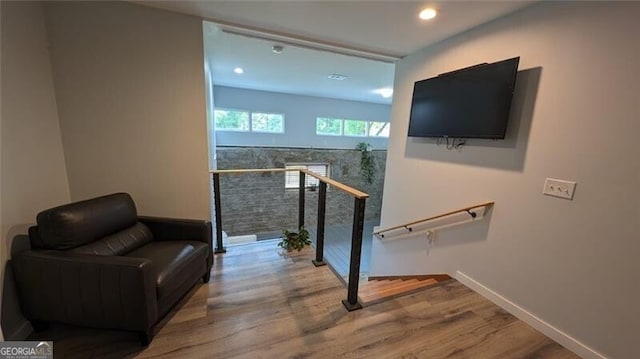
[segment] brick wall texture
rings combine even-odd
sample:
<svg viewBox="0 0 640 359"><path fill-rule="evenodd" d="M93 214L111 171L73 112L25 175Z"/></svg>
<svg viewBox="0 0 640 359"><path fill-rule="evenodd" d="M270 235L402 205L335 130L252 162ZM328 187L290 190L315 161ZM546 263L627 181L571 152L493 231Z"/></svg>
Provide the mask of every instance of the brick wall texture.
<svg viewBox="0 0 640 359"><path fill-rule="evenodd" d="M285 173L221 174L220 181L222 228L229 236L256 234L260 238L272 238L284 229L293 230L297 229L298 213L298 189L285 189ZM376 150L372 151L377 167L377 173L373 184L367 183L359 174L361 154L359 150L329 149L310 149L259 147L217 147L217 169L282 168L289 163L329 163L330 178L370 194L366 204L365 220L379 222L385 171L386 150ZM352 223L354 199L343 191L329 187L327 195L325 225ZM312 228L316 226L318 192L306 190L305 199L305 227Z"/></svg>

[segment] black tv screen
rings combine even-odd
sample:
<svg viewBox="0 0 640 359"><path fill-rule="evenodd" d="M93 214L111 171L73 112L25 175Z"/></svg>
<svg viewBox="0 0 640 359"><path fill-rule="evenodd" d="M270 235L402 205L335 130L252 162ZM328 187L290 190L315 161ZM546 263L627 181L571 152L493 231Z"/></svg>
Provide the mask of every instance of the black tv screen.
<svg viewBox="0 0 640 359"><path fill-rule="evenodd" d="M411 110L408 137L442 137L504 139L506 131L519 61L519 57L489 64L482 64L445 74L432 78L415 82Z"/></svg>

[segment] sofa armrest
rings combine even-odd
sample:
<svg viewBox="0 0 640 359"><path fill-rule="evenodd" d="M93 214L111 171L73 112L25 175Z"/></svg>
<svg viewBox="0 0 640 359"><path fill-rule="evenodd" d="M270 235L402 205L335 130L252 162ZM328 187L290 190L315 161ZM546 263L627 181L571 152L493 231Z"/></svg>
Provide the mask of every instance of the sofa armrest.
<svg viewBox="0 0 640 359"><path fill-rule="evenodd" d="M144 216L139 216L138 220L147 226L153 234L155 240L191 240L206 243L211 247L212 231L211 221L200 220L168 218Z"/></svg>
<svg viewBox="0 0 640 359"><path fill-rule="evenodd" d="M184 219L142 216L138 216L138 220L147 226L153 234L155 240L190 240L202 242L207 244L208 248L207 266L209 271L213 264L214 259L212 241L212 225L210 221L202 220Z"/></svg>
<svg viewBox="0 0 640 359"><path fill-rule="evenodd" d="M15 257L12 262L24 315L31 320L51 321L83 326L142 331L149 329L158 320L155 274L152 263L147 259L113 256L103 256L68 253L57 251L40 251L28 250Z"/></svg>

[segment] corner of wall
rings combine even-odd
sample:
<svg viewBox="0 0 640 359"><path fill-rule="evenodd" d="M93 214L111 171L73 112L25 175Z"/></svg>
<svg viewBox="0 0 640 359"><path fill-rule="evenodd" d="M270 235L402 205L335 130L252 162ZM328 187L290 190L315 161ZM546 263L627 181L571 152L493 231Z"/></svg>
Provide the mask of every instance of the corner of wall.
<svg viewBox="0 0 640 359"><path fill-rule="evenodd" d="M44 208L70 201L69 186L64 157L58 112L56 104L44 17L44 5L39 2L1 2L2 43L1 60L1 101L0 147L1 151L0 174L0 274L0 303L2 307L2 338L24 339L31 329L21 314L19 301L11 273L7 268L7 262L16 248L14 239L19 236L25 237L28 227L35 219L35 214Z"/></svg>

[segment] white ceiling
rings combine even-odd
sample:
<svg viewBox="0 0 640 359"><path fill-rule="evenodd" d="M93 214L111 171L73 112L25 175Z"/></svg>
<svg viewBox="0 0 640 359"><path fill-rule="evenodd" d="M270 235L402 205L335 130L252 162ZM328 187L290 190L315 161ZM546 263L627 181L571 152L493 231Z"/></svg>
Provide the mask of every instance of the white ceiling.
<svg viewBox="0 0 640 359"><path fill-rule="evenodd" d="M391 103L391 98L385 98L373 91L384 88L393 88L395 64L293 46L283 45L284 49L280 54L272 53L272 46L278 43L224 32L211 23L205 23L205 46L206 56L213 65L213 83L218 85L268 91L387 104ZM340 81L327 78L332 74L340 74L348 77ZM234 67L241 67L245 72L241 74L233 73Z"/></svg>
<svg viewBox="0 0 640 359"><path fill-rule="evenodd" d="M216 22L226 28L230 26L250 29L254 33L265 33L268 38L277 37L316 43L399 58L469 29L530 5L533 1L364 1L360 0L342 1L215 1L133 1L139 4L197 16ZM382 103L390 103L390 99L385 99L371 91L393 85L393 64L286 45L282 54L271 53L271 47L279 41L267 41L223 32L208 26L205 31L206 42L215 43L214 47L208 46L207 55L212 56L214 83L220 85ZM416 14L427 5L438 9L438 16L430 21L421 21ZM333 73L349 76L345 81L328 80L327 76ZM238 65L246 71L243 75L236 75L232 71Z"/></svg>

